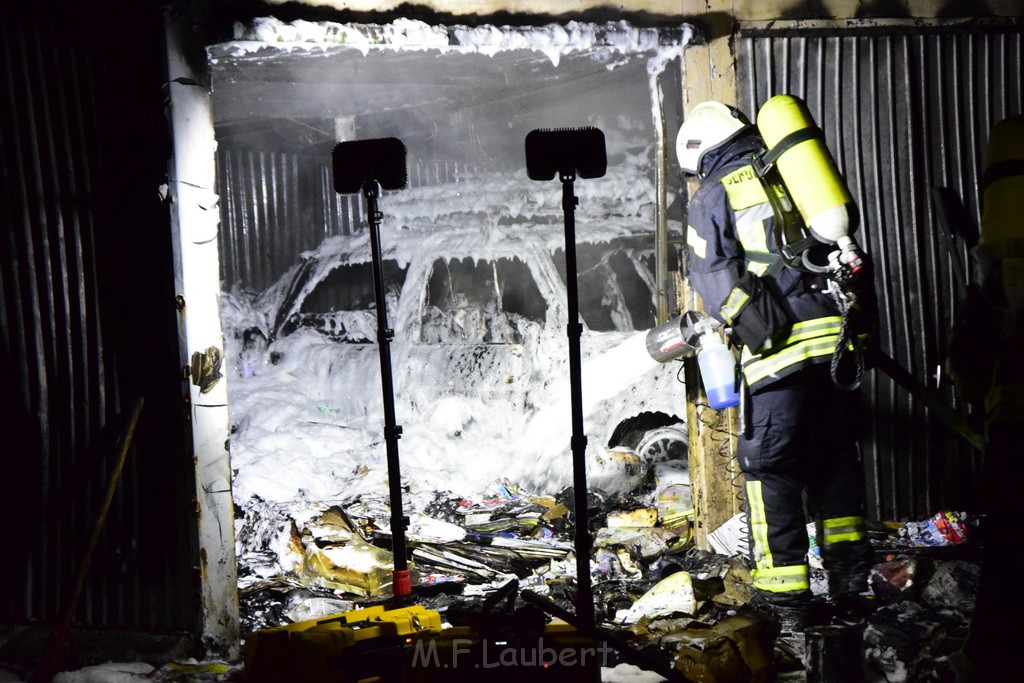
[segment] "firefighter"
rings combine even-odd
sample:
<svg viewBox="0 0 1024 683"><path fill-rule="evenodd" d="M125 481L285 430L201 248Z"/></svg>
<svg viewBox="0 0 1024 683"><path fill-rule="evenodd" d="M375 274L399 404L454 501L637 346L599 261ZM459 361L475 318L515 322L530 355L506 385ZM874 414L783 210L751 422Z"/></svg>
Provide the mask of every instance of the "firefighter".
<svg viewBox="0 0 1024 683"><path fill-rule="evenodd" d="M1024 345L1024 215L1019 198L1024 187L1024 115L1014 115L997 122L991 130L986 151L986 167L982 183L982 218L980 240L972 251L975 261L972 285L951 336L949 365L960 398L972 402L984 419L987 442L982 474L982 501L987 513L983 528L987 541L982 546L980 586L968 636L958 658L951 659L960 680L997 680L1014 662L1015 633L1004 626L1007 619L1020 612L1021 600L1016 590L1006 590L1016 582L1016 563L997 542L1014 537L1017 514L1016 487L1021 435L1024 426L1024 358L1019 351Z"/></svg>
<svg viewBox="0 0 1024 683"><path fill-rule="evenodd" d="M696 175L700 182L687 207L688 278L710 315L725 323L741 349L741 367L747 397L736 455L744 476L755 601L772 606L784 630L801 632L806 625L811 596L807 556L809 545L804 499L817 528L816 537L828 575L829 596L848 596L866 592L871 556L864 520L864 476L856 440L863 416L858 393L838 389L829 368L840 334L842 317L836 300L825 291L826 279L787 266L781 261L773 229L776 217L765 187L753 169L754 156L764 151L765 143L757 129L736 109L710 100L694 106L678 131L677 154L683 173Z"/></svg>

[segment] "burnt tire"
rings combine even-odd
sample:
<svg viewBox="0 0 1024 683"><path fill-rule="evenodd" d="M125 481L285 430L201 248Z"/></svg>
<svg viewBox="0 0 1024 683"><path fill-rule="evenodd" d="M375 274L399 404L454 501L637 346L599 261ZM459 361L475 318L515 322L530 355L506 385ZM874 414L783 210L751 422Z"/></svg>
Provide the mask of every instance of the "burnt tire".
<svg viewBox="0 0 1024 683"><path fill-rule="evenodd" d="M637 430L631 433L622 441L622 445L629 447L647 462L652 464L662 462L672 461L687 462L688 454L688 436L685 425L676 425L660 426L645 430Z"/></svg>

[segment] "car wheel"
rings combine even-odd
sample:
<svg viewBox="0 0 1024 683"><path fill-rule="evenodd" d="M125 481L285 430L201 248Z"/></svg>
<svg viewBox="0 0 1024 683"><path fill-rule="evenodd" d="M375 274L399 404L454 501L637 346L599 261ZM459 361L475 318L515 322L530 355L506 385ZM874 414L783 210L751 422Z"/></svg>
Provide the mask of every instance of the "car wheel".
<svg viewBox="0 0 1024 683"><path fill-rule="evenodd" d="M632 449L646 461L651 464L670 461L680 461L686 464L688 456L688 435L684 425L656 427L638 434Z"/></svg>

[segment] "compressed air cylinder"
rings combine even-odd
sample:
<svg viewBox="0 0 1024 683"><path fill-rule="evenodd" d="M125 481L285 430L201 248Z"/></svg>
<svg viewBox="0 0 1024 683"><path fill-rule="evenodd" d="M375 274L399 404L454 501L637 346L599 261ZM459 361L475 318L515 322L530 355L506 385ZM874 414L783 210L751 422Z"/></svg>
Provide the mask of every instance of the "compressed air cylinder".
<svg viewBox="0 0 1024 683"><path fill-rule="evenodd" d="M983 206L981 242L989 248L996 259L1024 257L1024 206L1020 200L1024 195L1024 114L1004 119L993 127L989 136L983 192Z"/></svg>
<svg viewBox="0 0 1024 683"><path fill-rule="evenodd" d="M986 167L983 183L983 200L982 225L980 241L989 251L1000 271L1000 280L1005 292L1011 315L1019 318L1024 312L1024 205L1020 202L1024 194L1024 114L1002 119L990 132L986 157Z"/></svg>
<svg viewBox="0 0 1024 683"><path fill-rule="evenodd" d="M780 155L776 162L776 166L799 212L813 235L822 242L832 244L849 235L852 229L850 208L854 201L824 140L820 136L795 143ZM764 103L757 115L756 124L769 150L773 149L788 136L798 131L817 127L805 103L793 95L776 95Z"/></svg>

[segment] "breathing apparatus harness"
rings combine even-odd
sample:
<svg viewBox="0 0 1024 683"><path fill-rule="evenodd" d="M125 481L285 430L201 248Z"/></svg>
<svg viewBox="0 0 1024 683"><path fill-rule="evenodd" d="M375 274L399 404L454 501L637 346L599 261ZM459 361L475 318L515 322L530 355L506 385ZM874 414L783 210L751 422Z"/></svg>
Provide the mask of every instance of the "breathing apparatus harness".
<svg viewBox="0 0 1024 683"><path fill-rule="evenodd" d="M827 285L824 291L832 296L840 311L841 323L837 343L831 358L830 369L832 380L842 390L855 390L860 386L865 368L865 350L853 320L858 304L858 289L866 271L864 258L858 245L842 227L835 239L820 235L805 220L799 198L794 198L777 163L781 157L803 143L817 141L817 147L804 148L805 152L818 155L818 171L828 176L824 181L835 184L835 195L840 199L850 197L824 144L823 131L811 121L803 102L793 96L779 95L768 101L762 111L776 100L786 106L796 108L802 125L781 137L762 152L754 155L753 168L764 188L775 217L774 236L780 252L765 273L772 276L785 267L825 279ZM840 366L847 358L853 362L853 375L848 381L841 376Z"/></svg>

